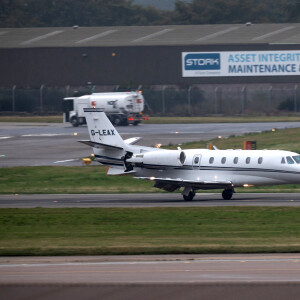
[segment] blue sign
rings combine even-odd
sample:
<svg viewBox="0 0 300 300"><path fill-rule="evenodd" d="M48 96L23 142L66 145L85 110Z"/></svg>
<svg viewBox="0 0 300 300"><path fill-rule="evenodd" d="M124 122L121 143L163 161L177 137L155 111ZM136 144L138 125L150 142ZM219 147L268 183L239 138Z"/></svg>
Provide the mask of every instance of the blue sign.
<svg viewBox="0 0 300 300"><path fill-rule="evenodd" d="M184 58L184 69L187 70L194 70L192 71L199 70L220 70L221 68L220 54L218 53L189 53L191 54L187 54Z"/></svg>

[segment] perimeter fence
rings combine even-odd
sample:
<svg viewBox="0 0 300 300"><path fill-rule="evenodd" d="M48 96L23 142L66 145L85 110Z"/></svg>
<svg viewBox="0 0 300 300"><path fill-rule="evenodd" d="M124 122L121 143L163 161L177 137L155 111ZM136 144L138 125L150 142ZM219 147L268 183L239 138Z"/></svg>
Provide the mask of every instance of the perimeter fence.
<svg viewBox="0 0 300 300"><path fill-rule="evenodd" d="M139 86L143 93L146 103L146 112L151 115L182 116L228 115L246 115L296 113L300 112L300 84L248 85L193 85L184 87L176 85L168 85L160 86L156 85L145 87ZM60 87L50 87L43 85L37 89L27 88L18 88L16 85L9 89L0 88L0 114L21 114L23 113L45 115L62 113L62 101L64 97L78 96L93 92L106 92L136 90L131 87L121 88L118 86Z"/></svg>

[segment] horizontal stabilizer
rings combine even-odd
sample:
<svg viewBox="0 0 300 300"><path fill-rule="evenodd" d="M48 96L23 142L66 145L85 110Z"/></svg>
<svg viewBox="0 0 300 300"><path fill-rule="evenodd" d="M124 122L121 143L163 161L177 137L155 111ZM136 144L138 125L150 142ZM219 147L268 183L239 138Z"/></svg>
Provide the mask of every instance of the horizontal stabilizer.
<svg viewBox="0 0 300 300"><path fill-rule="evenodd" d="M112 145L105 144L101 143L88 140L84 140L80 141L77 142L79 142L87 145L91 147L98 148L105 148L112 149L123 150L123 148L121 147L116 146Z"/></svg>
<svg viewBox="0 0 300 300"><path fill-rule="evenodd" d="M135 173L135 171L131 171L127 172L124 171L124 168L120 168L110 167L107 172L107 175L127 175Z"/></svg>
<svg viewBox="0 0 300 300"><path fill-rule="evenodd" d="M140 137L131 137L133 138L129 138L123 141L127 144L132 145L133 145L140 141L142 138Z"/></svg>

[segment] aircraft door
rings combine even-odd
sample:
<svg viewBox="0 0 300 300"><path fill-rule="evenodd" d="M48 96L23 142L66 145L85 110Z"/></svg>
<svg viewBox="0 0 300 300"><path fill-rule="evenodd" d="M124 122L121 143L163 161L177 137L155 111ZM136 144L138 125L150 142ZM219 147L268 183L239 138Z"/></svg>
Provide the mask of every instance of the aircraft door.
<svg viewBox="0 0 300 300"><path fill-rule="evenodd" d="M195 155L194 154L192 165L193 169L200 169L201 161L201 155L199 154Z"/></svg>

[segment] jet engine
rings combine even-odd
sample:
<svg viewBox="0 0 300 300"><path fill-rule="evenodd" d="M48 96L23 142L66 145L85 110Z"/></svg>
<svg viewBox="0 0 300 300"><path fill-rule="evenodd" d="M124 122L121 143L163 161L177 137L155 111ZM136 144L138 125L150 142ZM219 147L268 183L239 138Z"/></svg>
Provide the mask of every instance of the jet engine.
<svg viewBox="0 0 300 300"><path fill-rule="evenodd" d="M180 167L184 164L186 157L184 151L180 150L157 150L159 151L154 151L136 154L135 154L130 158L125 161L131 163L138 167L151 167Z"/></svg>

